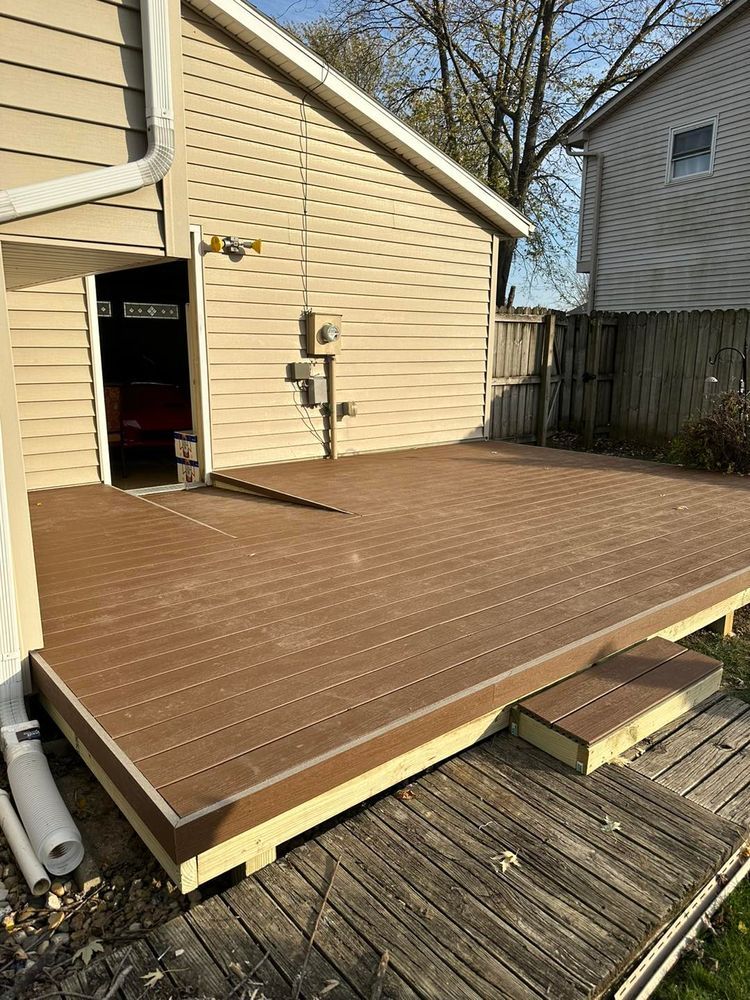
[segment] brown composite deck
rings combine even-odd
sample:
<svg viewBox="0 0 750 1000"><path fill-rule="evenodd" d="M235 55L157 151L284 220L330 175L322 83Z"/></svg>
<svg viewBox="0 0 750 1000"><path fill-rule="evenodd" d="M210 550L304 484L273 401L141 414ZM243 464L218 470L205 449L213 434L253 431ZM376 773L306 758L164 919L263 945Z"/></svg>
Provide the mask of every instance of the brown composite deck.
<svg viewBox="0 0 750 1000"><path fill-rule="evenodd" d="M479 443L251 470L267 486L352 513L304 507L213 488L141 499L98 486L33 493L31 502L46 644L32 666L37 685L173 859L181 862L414 747L492 712L605 655L671 626L750 587L750 488L746 482L630 461L516 446Z"/></svg>

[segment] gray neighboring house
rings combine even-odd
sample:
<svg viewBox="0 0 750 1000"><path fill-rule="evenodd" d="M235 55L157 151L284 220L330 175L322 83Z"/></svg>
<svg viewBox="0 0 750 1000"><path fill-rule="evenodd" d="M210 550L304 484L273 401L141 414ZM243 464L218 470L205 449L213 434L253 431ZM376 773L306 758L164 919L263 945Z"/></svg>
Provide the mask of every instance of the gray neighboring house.
<svg viewBox="0 0 750 1000"><path fill-rule="evenodd" d="M729 309L750 307L750 0L733 0L590 116L567 138L570 147L584 156L577 271L590 274L589 310L615 311L650 310Z"/></svg>

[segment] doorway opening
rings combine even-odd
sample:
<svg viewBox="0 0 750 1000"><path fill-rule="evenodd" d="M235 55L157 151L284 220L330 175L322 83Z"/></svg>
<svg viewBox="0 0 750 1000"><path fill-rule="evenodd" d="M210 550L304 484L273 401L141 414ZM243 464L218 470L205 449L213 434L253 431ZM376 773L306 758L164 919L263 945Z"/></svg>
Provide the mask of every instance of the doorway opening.
<svg viewBox="0 0 750 1000"><path fill-rule="evenodd" d="M174 433L192 431L191 372L187 317L189 294L188 261L177 261L147 267L98 275L95 280L107 434L113 485L128 490L167 486L179 483Z"/></svg>

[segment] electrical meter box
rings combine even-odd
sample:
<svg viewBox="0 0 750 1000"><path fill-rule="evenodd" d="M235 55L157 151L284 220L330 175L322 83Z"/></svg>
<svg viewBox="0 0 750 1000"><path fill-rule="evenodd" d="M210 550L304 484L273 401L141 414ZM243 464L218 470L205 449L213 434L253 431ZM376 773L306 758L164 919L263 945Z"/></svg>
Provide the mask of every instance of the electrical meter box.
<svg viewBox="0 0 750 1000"><path fill-rule="evenodd" d="M341 315L327 313L311 312L306 315L307 331L307 353L311 356L337 355L341 342L342 324Z"/></svg>

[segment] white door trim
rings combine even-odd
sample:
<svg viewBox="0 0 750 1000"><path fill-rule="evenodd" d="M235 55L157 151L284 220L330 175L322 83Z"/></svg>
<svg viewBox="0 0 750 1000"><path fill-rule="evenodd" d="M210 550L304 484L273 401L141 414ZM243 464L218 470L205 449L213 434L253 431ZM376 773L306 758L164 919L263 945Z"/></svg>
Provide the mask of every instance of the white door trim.
<svg viewBox="0 0 750 1000"><path fill-rule="evenodd" d="M100 476L103 483L111 485L112 481L107 425L102 364L95 275L88 275L84 280L93 386L95 416Z"/></svg>
<svg viewBox="0 0 750 1000"><path fill-rule="evenodd" d="M189 261L189 286L191 321L188 336L191 353L191 375L198 380L197 386L199 421L200 425L197 429L200 466L202 477L208 484L213 467L211 409L204 276L202 248L202 229L200 225L190 225L191 257Z"/></svg>

